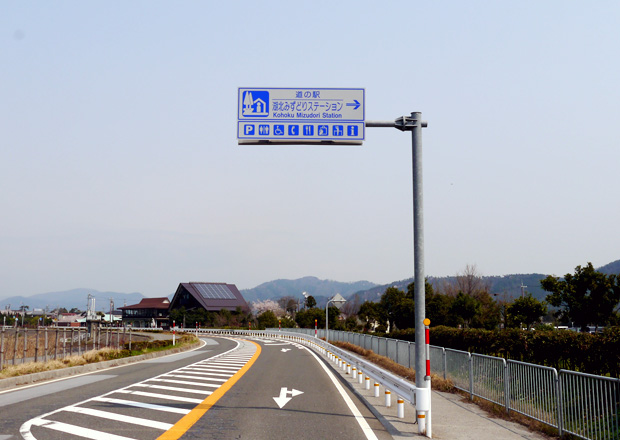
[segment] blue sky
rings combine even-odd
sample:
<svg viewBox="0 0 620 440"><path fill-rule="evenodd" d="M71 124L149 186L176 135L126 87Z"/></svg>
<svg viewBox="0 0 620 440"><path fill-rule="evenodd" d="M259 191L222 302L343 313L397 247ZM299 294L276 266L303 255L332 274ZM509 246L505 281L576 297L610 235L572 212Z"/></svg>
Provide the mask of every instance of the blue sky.
<svg viewBox="0 0 620 440"><path fill-rule="evenodd" d="M419 110L429 125L423 132L425 252L426 275L452 275L473 263L484 276L535 272L562 275L590 261L597 267L620 258L618 185L620 97L620 2L520 1L373 2L369 1L163 2L36 2L4 1L0 7L0 206L0 298L83 287L156 296L169 295L181 281L218 281L249 288L273 279L311 275L341 281L367 280L383 284L413 275L411 159L410 136L394 129L368 128L363 147L323 146L238 146L236 137L237 87L366 88L366 120L389 120Z"/></svg>

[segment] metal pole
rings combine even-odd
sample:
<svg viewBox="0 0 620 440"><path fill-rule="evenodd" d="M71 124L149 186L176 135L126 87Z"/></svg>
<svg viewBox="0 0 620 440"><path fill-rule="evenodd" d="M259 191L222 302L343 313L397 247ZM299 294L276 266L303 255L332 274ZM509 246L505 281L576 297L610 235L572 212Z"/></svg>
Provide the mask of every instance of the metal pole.
<svg viewBox="0 0 620 440"><path fill-rule="evenodd" d="M415 318L416 386L421 388L431 386L424 379L426 353L424 344L425 338L425 327L423 322L425 318L425 283L424 258L423 200L422 147L422 130L421 112L412 112L411 116L414 121L414 125L412 129L412 158L413 180L413 214L414 254L414 278Z"/></svg>
<svg viewBox="0 0 620 440"><path fill-rule="evenodd" d="M415 357L416 387L420 389L425 388L430 388L430 380L425 380L426 365L425 332L424 320L425 316L425 288L424 255L423 203L422 150L422 136L421 129L428 124L421 120L421 112L412 112L410 117L399 117L394 122L384 121L366 121L365 126L370 127L394 127L402 131L412 131L412 167L413 201L413 234L414 256L414 278L415 284L414 289L415 311ZM430 419L428 428L420 423L418 427L418 433L430 435ZM429 402L429 416L430 414L430 400Z"/></svg>

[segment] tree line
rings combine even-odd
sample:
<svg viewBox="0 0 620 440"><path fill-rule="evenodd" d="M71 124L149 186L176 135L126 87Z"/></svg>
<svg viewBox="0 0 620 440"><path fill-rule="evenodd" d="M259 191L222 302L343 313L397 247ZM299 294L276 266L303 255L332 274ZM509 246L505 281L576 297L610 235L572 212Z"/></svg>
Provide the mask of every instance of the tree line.
<svg viewBox="0 0 620 440"><path fill-rule="evenodd" d="M507 299L504 295L491 293L489 285L474 266L467 266L463 273L459 273L452 282L446 282L436 288L425 281L425 312L433 327L442 326L466 329L476 328L490 330L501 328L532 329L549 329L559 326L576 327L584 331L620 324L620 275L609 275L596 271L590 262L584 266L577 266L573 274L569 273L562 277L549 276L541 280L541 286L548 294L543 302L524 291L520 297ZM329 328L356 331L385 333L414 328L415 302L413 281L404 292L396 287L388 287L377 302L367 301L361 304L350 304L344 319L337 308L329 307ZM313 328L316 322L319 328L325 328L325 311L317 308L313 297L307 297L304 310L296 311L298 303L290 297L285 297L256 313L258 327L294 327Z"/></svg>

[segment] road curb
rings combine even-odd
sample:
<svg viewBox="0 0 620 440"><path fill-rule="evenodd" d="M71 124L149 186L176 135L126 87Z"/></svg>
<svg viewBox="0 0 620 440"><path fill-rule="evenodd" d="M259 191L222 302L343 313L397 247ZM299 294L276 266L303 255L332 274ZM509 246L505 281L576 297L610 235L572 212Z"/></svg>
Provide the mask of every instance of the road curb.
<svg viewBox="0 0 620 440"><path fill-rule="evenodd" d="M76 366L46 371L8 378L4 379L0 379L0 391L8 390L12 388L37 382L67 377L79 374L88 373L108 368L120 366L172 354L183 352L200 346L200 342L193 344L178 348L174 348L163 351L152 352L140 355Z"/></svg>

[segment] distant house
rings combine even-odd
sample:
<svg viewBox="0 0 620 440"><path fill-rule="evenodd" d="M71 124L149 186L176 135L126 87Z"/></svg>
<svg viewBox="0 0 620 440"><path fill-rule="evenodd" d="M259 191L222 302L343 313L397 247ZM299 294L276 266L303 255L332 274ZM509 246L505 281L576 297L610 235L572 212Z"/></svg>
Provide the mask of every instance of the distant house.
<svg viewBox="0 0 620 440"><path fill-rule="evenodd" d="M80 319L84 320L82 315L75 313L60 313L55 324L59 327L81 327Z"/></svg>
<svg viewBox="0 0 620 440"><path fill-rule="evenodd" d="M233 312L239 309L245 313L249 313L250 309L242 295L234 284L197 282L192 282L188 283L180 283L170 305L170 310L184 308L189 311L201 308L210 312L218 312L223 309Z"/></svg>
<svg viewBox="0 0 620 440"><path fill-rule="evenodd" d="M165 297L160 298L144 298L137 304L118 308L122 311L122 319L123 325L130 325L136 328L169 328L169 313L170 301Z"/></svg>

